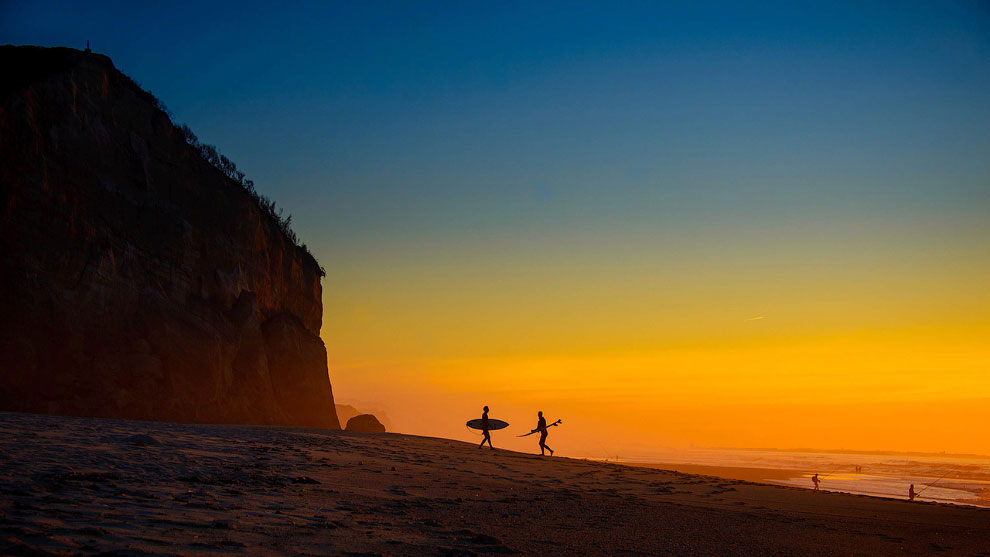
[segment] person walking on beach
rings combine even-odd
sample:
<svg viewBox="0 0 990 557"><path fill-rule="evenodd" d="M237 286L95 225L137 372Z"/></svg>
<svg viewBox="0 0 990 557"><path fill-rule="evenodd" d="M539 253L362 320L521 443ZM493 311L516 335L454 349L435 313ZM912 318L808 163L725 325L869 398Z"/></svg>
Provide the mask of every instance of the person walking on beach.
<svg viewBox="0 0 990 557"><path fill-rule="evenodd" d="M811 478L814 485L814 491L819 491L819 485L821 480L819 478L817 473L816 473Z"/></svg>
<svg viewBox="0 0 990 557"><path fill-rule="evenodd" d="M490 432L490 427L488 415L489 410L489 406L484 406L482 415L481 420L481 427L484 437L479 446L479 449L483 447L486 441L491 449L494 448L491 441Z"/></svg>
<svg viewBox="0 0 990 557"><path fill-rule="evenodd" d="M548 430L546 420L543 415L542 411L538 411L538 423L536 429L540 431L540 438L539 445L541 449L541 455L545 457L545 450L549 451L552 457L554 452L545 442L548 435Z"/></svg>
<svg viewBox="0 0 990 557"><path fill-rule="evenodd" d="M914 501L918 495L914 488L914 484L911 484L909 488L909 492L908 497L909 497L909 501Z"/></svg>

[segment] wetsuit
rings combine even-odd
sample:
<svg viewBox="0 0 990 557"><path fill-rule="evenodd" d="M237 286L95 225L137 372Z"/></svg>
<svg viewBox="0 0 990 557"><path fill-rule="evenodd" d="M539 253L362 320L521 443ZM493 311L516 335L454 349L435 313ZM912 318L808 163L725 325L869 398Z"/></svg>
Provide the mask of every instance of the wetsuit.
<svg viewBox="0 0 990 557"><path fill-rule="evenodd" d="M488 417L488 413L486 410L482 415L482 422L481 427L484 437L478 448L482 447L485 443L487 441L490 447L493 448L491 441L489 430L490 430L490 426Z"/></svg>
<svg viewBox="0 0 990 557"><path fill-rule="evenodd" d="M552 457L553 451L545 442L547 438L548 434L548 430L546 420L544 416L540 416L538 422L537 429L541 431L539 445L541 449L541 454L544 454L544 449L549 450Z"/></svg>

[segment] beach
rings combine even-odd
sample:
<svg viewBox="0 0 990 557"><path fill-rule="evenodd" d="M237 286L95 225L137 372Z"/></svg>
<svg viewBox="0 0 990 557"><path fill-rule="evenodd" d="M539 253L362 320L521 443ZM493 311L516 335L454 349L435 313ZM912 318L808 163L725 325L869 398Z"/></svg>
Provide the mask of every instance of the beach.
<svg viewBox="0 0 990 557"><path fill-rule="evenodd" d="M988 460L984 457L959 458L950 456L920 457L898 455L868 454L853 457L823 453L812 453L797 455L785 451L729 450L708 450L704 451L681 451L675 455L681 460L639 462L622 460L622 464L756 482L808 488L813 487L812 476L818 473L823 490L906 500L909 486L914 485L924 501L929 501L990 508L990 482L987 478Z"/></svg>
<svg viewBox="0 0 990 557"><path fill-rule="evenodd" d="M623 463L624 465L665 470L697 475L710 476L760 483L769 483L782 482L803 474L802 470L709 465L701 464L667 463Z"/></svg>
<svg viewBox="0 0 990 557"><path fill-rule="evenodd" d="M825 492L602 462L484 449L460 441L395 434L376 434L284 427L193 425L0 413L0 553L7 555L81 554L174 555L243 553L319 555L488 554L827 554L831 555L942 554L990 554L990 509Z"/></svg>

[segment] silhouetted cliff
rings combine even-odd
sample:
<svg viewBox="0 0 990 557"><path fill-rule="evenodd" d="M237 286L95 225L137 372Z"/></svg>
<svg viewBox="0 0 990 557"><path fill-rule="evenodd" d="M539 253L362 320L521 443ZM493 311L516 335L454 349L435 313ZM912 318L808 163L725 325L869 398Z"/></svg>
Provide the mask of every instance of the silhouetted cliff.
<svg viewBox="0 0 990 557"><path fill-rule="evenodd" d="M348 405L335 404L335 408L339 422L343 426L353 417L362 413L352 406Z"/></svg>
<svg viewBox="0 0 990 557"><path fill-rule="evenodd" d="M207 162L185 139L152 97L115 69L108 57L69 49L3 46L0 51L5 76L0 82L0 409L7 410L177 421L280 424L338 428L323 343L319 337L322 318L320 267L239 184Z"/></svg>

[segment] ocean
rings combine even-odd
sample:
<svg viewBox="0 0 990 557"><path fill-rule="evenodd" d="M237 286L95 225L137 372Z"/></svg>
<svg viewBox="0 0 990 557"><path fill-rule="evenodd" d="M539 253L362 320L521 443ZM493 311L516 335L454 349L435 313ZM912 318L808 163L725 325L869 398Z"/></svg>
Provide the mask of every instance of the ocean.
<svg viewBox="0 0 990 557"><path fill-rule="evenodd" d="M906 499L911 483L920 494L919 500L990 507L990 457L961 455L917 455L882 453L817 452L809 450L723 449L700 449L643 451L625 456L616 462L631 464L667 463L672 464L746 468L748 477L767 483L812 488L811 476L818 472L822 490ZM761 470L766 472L765 479L758 476Z"/></svg>

